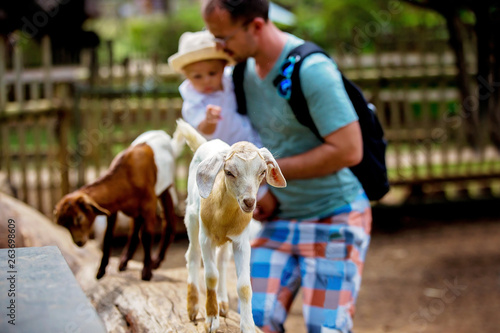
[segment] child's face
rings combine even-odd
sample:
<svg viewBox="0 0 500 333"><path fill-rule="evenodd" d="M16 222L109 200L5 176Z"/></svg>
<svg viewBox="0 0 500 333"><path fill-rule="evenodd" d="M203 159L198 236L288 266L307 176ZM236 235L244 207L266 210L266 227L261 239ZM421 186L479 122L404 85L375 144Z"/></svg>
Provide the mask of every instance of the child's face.
<svg viewBox="0 0 500 333"><path fill-rule="evenodd" d="M187 65L183 68L184 74L198 92L206 94L221 90L222 90L222 78L226 62L223 60L204 60Z"/></svg>

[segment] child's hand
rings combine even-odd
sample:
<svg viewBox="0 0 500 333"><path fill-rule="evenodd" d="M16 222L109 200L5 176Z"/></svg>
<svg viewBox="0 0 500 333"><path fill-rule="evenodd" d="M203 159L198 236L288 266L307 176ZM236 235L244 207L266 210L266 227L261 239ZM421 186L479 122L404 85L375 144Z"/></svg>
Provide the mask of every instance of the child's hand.
<svg viewBox="0 0 500 333"><path fill-rule="evenodd" d="M221 114L221 109L219 106L213 105L208 105L206 111L206 122L210 124L217 124L222 118L220 114Z"/></svg>

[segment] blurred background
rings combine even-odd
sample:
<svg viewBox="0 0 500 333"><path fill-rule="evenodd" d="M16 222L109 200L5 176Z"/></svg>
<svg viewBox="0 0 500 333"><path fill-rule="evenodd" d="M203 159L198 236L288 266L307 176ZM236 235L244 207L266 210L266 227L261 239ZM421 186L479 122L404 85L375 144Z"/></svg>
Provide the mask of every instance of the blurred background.
<svg viewBox="0 0 500 333"><path fill-rule="evenodd" d="M152 128L163 128L171 132L181 104L177 90L181 78L170 71L166 59L176 51L179 36L184 32L203 29L199 0L22 0L0 3L0 114L1 120L0 170L16 190L18 197L49 215L57 199L94 178L109 165L111 158L143 131ZM372 1L280 0L272 3L270 17L282 29L317 43L330 52L345 75L360 86L368 99L375 105L387 136L389 176L394 189L383 201L389 204L440 198L448 200L475 197L499 197L500 162L498 152L500 141L499 45L497 32L500 27L498 1L486 1L471 5L469 1ZM179 189L182 198L183 184L180 180Z"/></svg>
<svg viewBox="0 0 500 333"><path fill-rule="evenodd" d="M384 235L374 237L374 247L393 260L409 260L408 250L393 244L395 232L417 254L420 243L412 235L434 239L422 257L433 253L432 248L444 242L435 235L460 237L445 255L462 250L468 239L459 229L477 234L473 258L460 263L433 264L432 273L438 268L469 267L483 257L480 247L490 248L493 253L479 269L490 278L480 294L484 297L496 295L498 310L500 295L500 254L481 240L499 243L498 202L500 191L500 1L438 0L279 0L272 3L270 17L282 29L317 43L330 53L343 73L360 87L369 101L374 104L388 140L387 160L391 190L380 202L374 202L374 227ZM0 182L3 189L50 217L55 204L62 196L95 179L107 169L112 158L142 132L149 129L163 129L172 134L182 103L177 88L182 79L168 68L167 58L177 51L178 38L184 32L203 29L199 0L17 0L0 2ZM399 316L400 301L394 301L384 323L374 324L381 315L365 308L361 328L380 327L374 331L417 332L461 332L451 323L459 319L449 314L448 326L432 326L448 316L426 316L418 311L421 303L428 311L444 281L438 273L433 280L420 279L414 283L419 293L412 302L413 322L410 313L403 316L406 329L400 330L386 323ZM177 189L180 199L178 214L183 215L187 168L191 155L186 151L178 162ZM441 232L454 220L461 220L450 233ZM371 253L381 273L385 261ZM369 279L380 288L380 275L368 275ZM474 327L491 319L479 316ZM475 282L469 282L469 293L474 292ZM383 244L392 244L395 248L389 251ZM461 275L455 271L446 281ZM482 303L478 300L466 303L476 305ZM473 221L479 229L470 229ZM394 277L405 272L398 269Z"/></svg>

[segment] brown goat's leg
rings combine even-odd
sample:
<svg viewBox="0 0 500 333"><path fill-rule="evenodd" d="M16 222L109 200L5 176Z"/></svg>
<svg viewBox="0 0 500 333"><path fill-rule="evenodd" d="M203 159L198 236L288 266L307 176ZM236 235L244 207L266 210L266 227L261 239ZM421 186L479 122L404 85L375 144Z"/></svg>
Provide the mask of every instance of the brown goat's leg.
<svg viewBox="0 0 500 333"><path fill-rule="evenodd" d="M134 253L137 248L139 241L139 232L142 226L144 219L140 216L134 219L133 231L131 232L128 243L126 247L123 251L121 257L119 267L119 271L125 271L129 260L132 258Z"/></svg>
<svg viewBox="0 0 500 333"><path fill-rule="evenodd" d="M117 212L107 217L107 225L103 242L103 254L100 266L97 273L96 278L99 279L105 275L105 271L107 266L109 262L109 258L111 250L111 245L113 237L113 232L117 217Z"/></svg>
<svg viewBox="0 0 500 333"><path fill-rule="evenodd" d="M168 187L159 197L161 202L165 219L165 225L163 229L162 236L157 256L153 259L152 264L152 268L155 269L159 267L161 263L164 259L168 248L173 241L175 236L176 230L176 218L174 212L174 207L172 197L170 193Z"/></svg>
<svg viewBox="0 0 500 333"><path fill-rule="evenodd" d="M152 209L149 214L145 215L145 221L142 232L142 240L144 251L144 264L142 272L142 280L148 281L151 279L152 275L151 249L152 237L154 230L154 225L156 221L156 209Z"/></svg>

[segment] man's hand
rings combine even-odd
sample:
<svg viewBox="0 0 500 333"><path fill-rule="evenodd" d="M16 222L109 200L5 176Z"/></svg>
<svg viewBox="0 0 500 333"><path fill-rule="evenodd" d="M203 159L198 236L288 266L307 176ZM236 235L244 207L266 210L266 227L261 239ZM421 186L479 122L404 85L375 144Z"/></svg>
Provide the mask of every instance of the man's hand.
<svg viewBox="0 0 500 333"><path fill-rule="evenodd" d="M268 190L258 201L255 209L253 215L254 218L259 221L265 221L270 219L274 214L278 206L278 202L275 196Z"/></svg>

